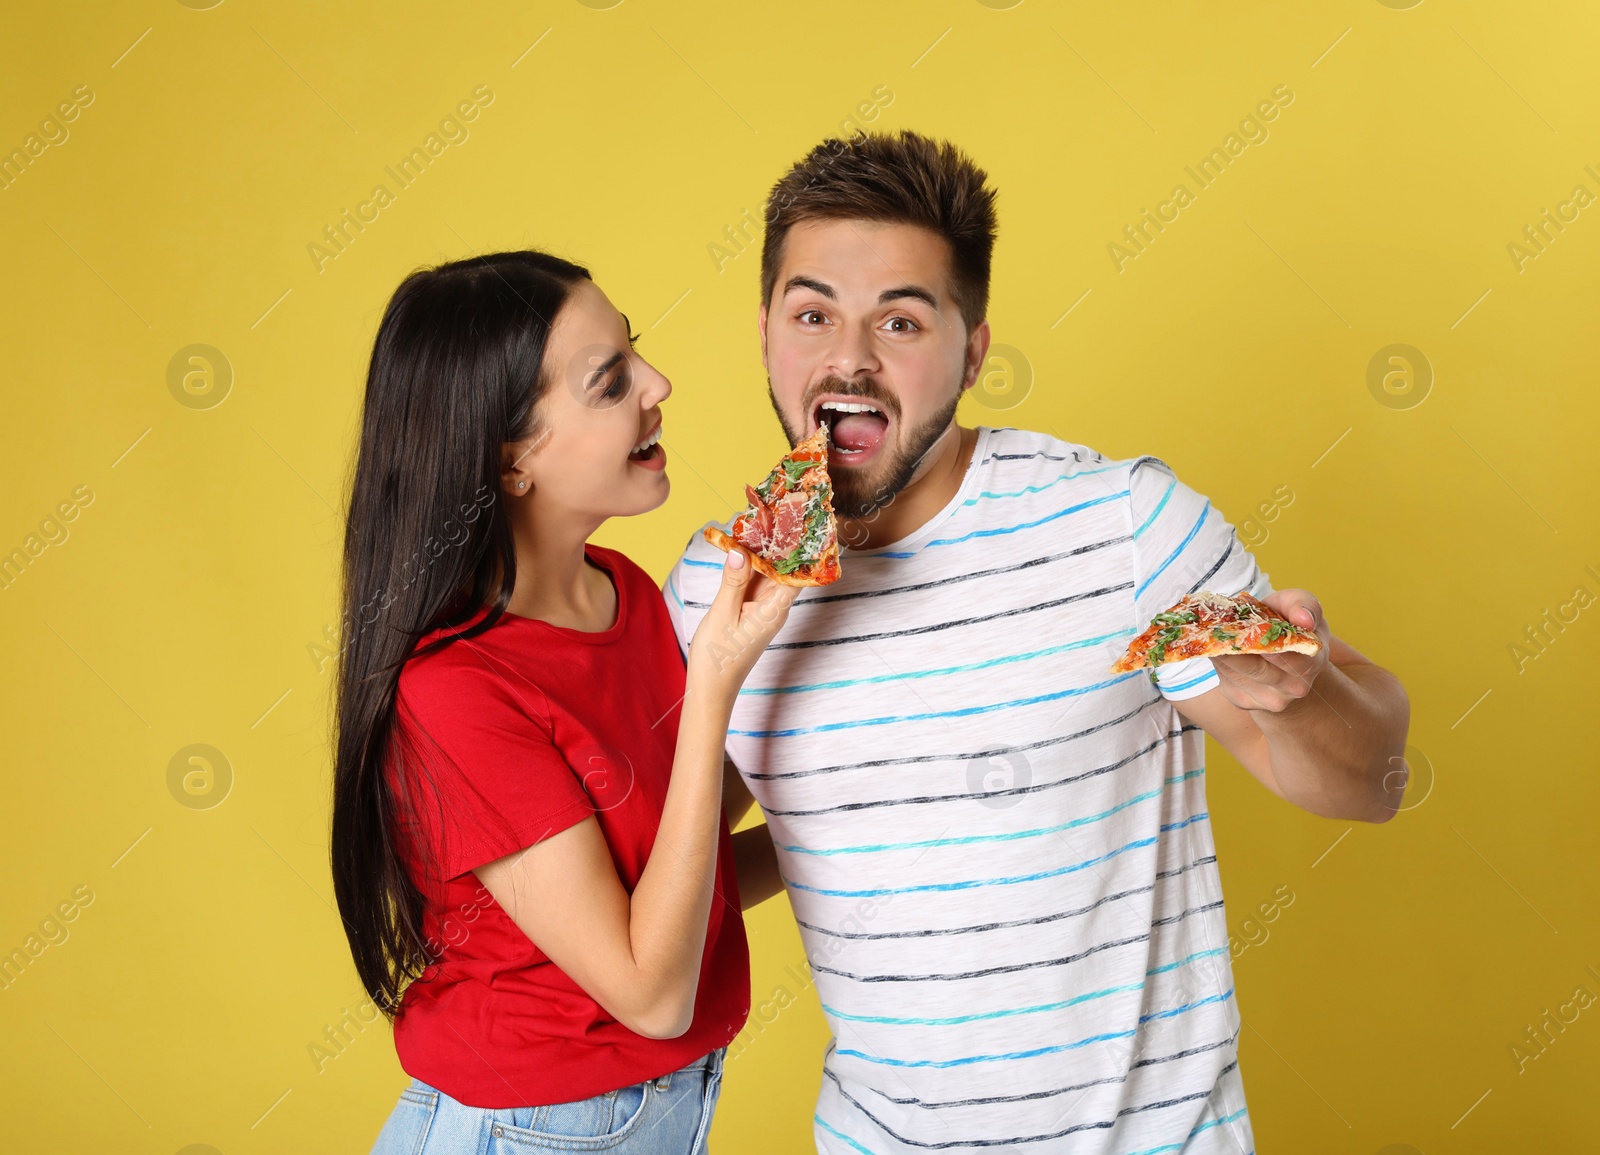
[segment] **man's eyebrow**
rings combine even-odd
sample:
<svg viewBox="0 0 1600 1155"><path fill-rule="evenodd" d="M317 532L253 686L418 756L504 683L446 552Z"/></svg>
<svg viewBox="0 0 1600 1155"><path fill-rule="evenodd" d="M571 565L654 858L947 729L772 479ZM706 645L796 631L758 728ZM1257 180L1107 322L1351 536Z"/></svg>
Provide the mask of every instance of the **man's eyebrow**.
<svg viewBox="0 0 1600 1155"><path fill-rule="evenodd" d="M879 295L879 304L885 304L897 299L912 298L921 300L936 310L939 306L936 297L928 290L912 285L905 285L896 288L885 290Z"/></svg>
<svg viewBox="0 0 1600 1155"><path fill-rule="evenodd" d="M879 304L886 304L898 299L911 298L920 300L937 310L939 306L936 296L931 292L916 285L903 285L882 291L878 297ZM806 276L794 276L787 281L784 288L785 294L797 288L808 289L831 300L837 300L837 295L833 288L825 283Z"/></svg>
<svg viewBox="0 0 1600 1155"><path fill-rule="evenodd" d="M809 289L831 300L837 300L837 295L831 286L811 278L803 276L796 276L789 279L784 286L784 295L797 288Z"/></svg>

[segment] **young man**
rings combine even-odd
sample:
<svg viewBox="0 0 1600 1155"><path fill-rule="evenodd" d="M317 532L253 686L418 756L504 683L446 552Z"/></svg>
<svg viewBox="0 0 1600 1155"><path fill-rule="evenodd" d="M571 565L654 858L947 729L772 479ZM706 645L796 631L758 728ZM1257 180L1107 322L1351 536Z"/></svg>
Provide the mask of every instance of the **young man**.
<svg viewBox="0 0 1600 1155"><path fill-rule="evenodd" d="M1302 589L1274 591L1221 513L1151 456L1117 461L1039 432L958 426L956 403L984 366L991 334L985 316L996 217L985 174L952 146L907 133L825 142L791 170L770 194L758 327L773 406L791 444L831 421L830 471L846 554L839 583L804 591L739 695L727 751L762 810L776 850L769 890L786 883L833 1036L813 1128L819 1152L957 1151L1246 1154L1255 1150L1236 1058L1239 1017L1229 962L1227 927L1204 790L1204 733L1210 733L1274 794L1322 816L1383 822L1398 809L1403 782L1385 755L1404 746L1409 704L1398 681L1331 634L1317 599ZM1156 613L1200 589L1251 592L1322 638L1320 654L1198 659L1117 676L1107 668ZM665 591L683 645L713 599L723 556L696 534ZM737 839L740 855L760 853L767 839L759 829Z"/></svg>

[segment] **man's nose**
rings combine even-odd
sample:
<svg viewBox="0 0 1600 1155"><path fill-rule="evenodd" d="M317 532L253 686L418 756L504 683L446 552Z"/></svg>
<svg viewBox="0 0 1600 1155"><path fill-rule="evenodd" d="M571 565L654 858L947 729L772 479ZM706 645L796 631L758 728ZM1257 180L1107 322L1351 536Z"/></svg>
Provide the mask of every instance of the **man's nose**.
<svg viewBox="0 0 1600 1155"><path fill-rule="evenodd" d="M849 379L873 373L881 368L877 355L872 331L868 326L847 324L842 326L828 350L827 367L832 374L845 379Z"/></svg>

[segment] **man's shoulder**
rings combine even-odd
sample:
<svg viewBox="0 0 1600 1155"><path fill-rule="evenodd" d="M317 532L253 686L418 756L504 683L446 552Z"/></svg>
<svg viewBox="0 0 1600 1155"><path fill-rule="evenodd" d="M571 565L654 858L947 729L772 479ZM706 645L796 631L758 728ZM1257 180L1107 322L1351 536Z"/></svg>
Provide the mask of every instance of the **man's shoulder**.
<svg viewBox="0 0 1600 1155"><path fill-rule="evenodd" d="M1065 440L1047 432L1006 427L990 427L977 465L984 473L1012 477L1033 474L1052 478L1075 477L1128 478L1146 463L1164 464L1155 458L1146 456L1119 458L1109 456L1087 445Z"/></svg>

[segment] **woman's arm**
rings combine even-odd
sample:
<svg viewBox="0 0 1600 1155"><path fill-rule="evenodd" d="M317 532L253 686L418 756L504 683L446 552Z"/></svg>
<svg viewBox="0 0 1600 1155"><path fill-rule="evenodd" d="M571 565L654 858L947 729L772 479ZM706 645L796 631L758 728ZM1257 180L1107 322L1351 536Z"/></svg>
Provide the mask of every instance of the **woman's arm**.
<svg viewBox="0 0 1600 1155"><path fill-rule="evenodd" d="M725 565L721 588L691 644L672 775L651 856L631 896L622 884L596 819L590 817L521 851L475 870L483 885L531 940L618 1021L647 1038L673 1038L687 1030L692 1019L710 909L722 819L724 744L731 710L740 685L785 618L797 591L752 574L745 555L734 549Z"/></svg>

